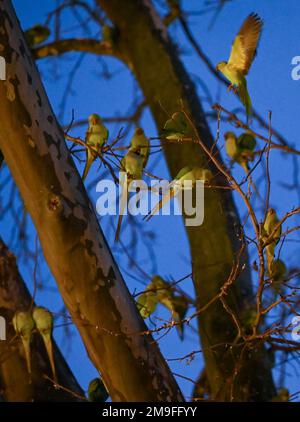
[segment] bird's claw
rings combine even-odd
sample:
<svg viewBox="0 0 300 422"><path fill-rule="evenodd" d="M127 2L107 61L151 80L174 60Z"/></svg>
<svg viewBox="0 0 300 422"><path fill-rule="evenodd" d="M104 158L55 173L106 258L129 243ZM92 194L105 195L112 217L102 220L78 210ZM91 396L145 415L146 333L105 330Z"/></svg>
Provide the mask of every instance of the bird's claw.
<svg viewBox="0 0 300 422"><path fill-rule="evenodd" d="M231 90L235 93L237 94L238 91L237 87L232 84L231 83L228 87L228 91L232 91Z"/></svg>

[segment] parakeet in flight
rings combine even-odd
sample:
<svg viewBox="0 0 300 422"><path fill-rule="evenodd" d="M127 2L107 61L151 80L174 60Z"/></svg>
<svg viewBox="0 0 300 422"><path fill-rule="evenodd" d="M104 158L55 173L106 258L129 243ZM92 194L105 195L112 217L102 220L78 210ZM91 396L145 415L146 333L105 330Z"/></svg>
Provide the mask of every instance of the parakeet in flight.
<svg viewBox="0 0 300 422"><path fill-rule="evenodd" d="M119 205L120 212L115 237L115 241L118 241L119 236L120 232L123 215L126 205L128 201L128 186L131 181L136 180L141 180L142 178L145 157L136 152L135 148L130 148L126 154L123 158L121 162L120 168L121 172L126 173L126 177L121 177L120 183L122 190L120 200L120 207Z"/></svg>
<svg viewBox="0 0 300 422"><path fill-rule="evenodd" d="M109 133L98 114L91 114L88 120L89 126L86 132L86 139L85 137L86 144L91 148L86 148L86 163L82 178L84 182L86 177L93 162L101 152L102 147L108 139Z"/></svg>
<svg viewBox="0 0 300 422"><path fill-rule="evenodd" d="M260 17L252 12L244 22L232 45L231 53L228 62L222 61L217 66L217 70L221 72L231 83L229 89L236 87L240 98L246 109L247 120L251 112L251 100L248 92L247 85L246 76L248 73L254 58L262 29L263 23Z"/></svg>
<svg viewBox="0 0 300 422"><path fill-rule="evenodd" d="M29 375L31 375L31 364L30 349L30 345L32 337L33 332L35 328L35 323L30 312L28 311L19 311L15 313L12 322L14 328L16 332L21 338L24 350L27 367Z"/></svg>
<svg viewBox="0 0 300 422"><path fill-rule="evenodd" d="M225 142L225 147L227 155L231 158L233 162L236 162L241 165L247 174L250 170L249 165L249 161L252 161L254 157L254 152L256 145L256 141L252 134L248 133L243 133L237 138L233 132L227 132L224 134Z"/></svg>
<svg viewBox="0 0 300 422"><path fill-rule="evenodd" d="M46 40L50 35L50 31L48 27L38 24L25 31L24 35L30 48L35 47L35 46L40 44Z"/></svg>
<svg viewBox="0 0 300 422"><path fill-rule="evenodd" d="M193 186L194 186L197 180L201 180L205 183L209 183L213 176L211 170L202 168L186 166L180 170L174 179L167 187L167 191L162 197L158 204L154 207L146 217L146 221L148 221L170 200L178 194L181 189L188 188L184 184L185 181L191 181Z"/></svg>
<svg viewBox="0 0 300 422"><path fill-rule="evenodd" d="M53 346L52 341L53 321L53 317L51 312L47 309L43 307L35 307L33 310L32 315L35 322L36 327L43 339L49 359L54 379L55 383L57 381L56 377L56 373L54 361Z"/></svg>
<svg viewBox="0 0 300 422"><path fill-rule="evenodd" d="M162 131L162 136L169 140L179 140L183 139L188 135L189 129L189 125L187 120L183 112L177 112L172 115L171 119L167 120Z"/></svg>
<svg viewBox="0 0 300 422"><path fill-rule="evenodd" d="M142 128L138 127L139 128L136 128L132 138L130 142L130 149L141 156L142 156L143 160L143 165L144 169L147 164L150 152L149 141L144 132Z"/></svg>
<svg viewBox="0 0 300 422"><path fill-rule="evenodd" d="M272 235L273 236L270 242L266 246L266 250L268 270L269 274L272 274L275 250L276 246L280 239L282 231L281 224L275 231L275 229L280 221L278 218L276 212L273 208L270 208L267 213L265 221L263 227L264 235L265 240Z"/></svg>

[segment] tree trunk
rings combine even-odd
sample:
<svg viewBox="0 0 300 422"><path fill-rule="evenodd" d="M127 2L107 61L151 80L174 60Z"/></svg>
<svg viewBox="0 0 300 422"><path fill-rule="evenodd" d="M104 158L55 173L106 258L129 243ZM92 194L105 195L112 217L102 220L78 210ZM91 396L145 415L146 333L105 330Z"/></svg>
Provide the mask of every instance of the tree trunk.
<svg viewBox="0 0 300 422"><path fill-rule="evenodd" d="M46 260L55 278L64 301L81 335L90 358L102 375L113 401L182 401L182 395L157 345L150 335L141 335L146 327L123 280L119 270L111 254L81 180L65 143L63 133L56 120L41 82L39 74L26 44L10 0L1 0L0 5L0 34L1 54L5 57L7 66L7 80L0 83L0 147L28 210L36 227Z"/></svg>
<svg viewBox="0 0 300 422"><path fill-rule="evenodd" d="M19 274L14 255L10 253L0 237L0 315L5 318L6 324L6 340L0 342L0 378L1 394L6 401L16 401L20 402L37 401L49 402L64 401L79 401L84 400L84 393L78 384L57 346L54 341L54 352L55 364L57 372L58 384L65 389L55 388L53 383L44 377L46 375L52 379L52 375L48 357L40 337L35 335L31 349L32 373L30 381L24 356L23 348L20 339L16 338L16 334L12 326L12 319L16 311L28 310L32 304L32 299L23 280Z"/></svg>
<svg viewBox="0 0 300 422"><path fill-rule="evenodd" d="M125 2L118 0L97 0L119 31L119 38L116 49L122 55L133 72L144 94L145 99L151 110L158 129L162 128L167 118L165 111L170 115L180 109L180 99L196 126L200 137L207 146L213 146L213 140L195 89L188 75L179 59L175 48L168 37L167 30L153 6L150 0L129 0ZM248 354L247 347L241 360L242 347L229 347L236 337L237 331L232 319L221 303L217 302L212 305L203 313L199 314L199 329L209 383L212 396L221 400L268 400L275 394L270 367L264 350L255 345ZM198 227L187 227L191 251L194 282L199 309L210 301L220 290L230 273L241 245L238 237L239 219L230 191L205 189L205 208L204 223ZM183 166L209 166L213 172L217 172L198 145L192 143L168 144L164 142L165 157L173 178ZM231 288L226 300L233 310L239 314L244 309L251 304L252 291L250 273L247 254L242 255L242 261L246 266L239 278ZM221 184L225 181L219 176L213 179L215 184ZM240 367L238 374L234 376L237 365ZM235 380L233 389L231 383Z"/></svg>

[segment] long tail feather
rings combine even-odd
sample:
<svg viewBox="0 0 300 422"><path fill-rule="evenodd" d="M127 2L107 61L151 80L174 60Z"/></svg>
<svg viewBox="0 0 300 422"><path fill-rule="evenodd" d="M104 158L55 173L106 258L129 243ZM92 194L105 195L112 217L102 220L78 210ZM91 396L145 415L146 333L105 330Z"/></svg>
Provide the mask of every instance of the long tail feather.
<svg viewBox="0 0 300 422"><path fill-rule="evenodd" d="M50 363L51 368L53 375L54 381L57 382L57 378L55 366L54 359L53 347L52 340L51 338L44 338L44 341L48 356Z"/></svg>
<svg viewBox="0 0 300 422"><path fill-rule="evenodd" d="M31 364L30 341L27 339L22 339L22 342L25 354L26 363L29 376L31 376Z"/></svg>
<svg viewBox="0 0 300 422"><path fill-rule="evenodd" d="M248 91L247 87L247 83L246 79L242 79L244 80L239 84L239 95L241 100L245 107L246 111L247 119L247 124L251 113L252 105L250 97Z"/></svg>
<svg viewBox="0 0 300 422"><path fill-rule="evenodd" d="M163 196L159 203L155 205L148 215L146 216L145 220L148 222L153 216L159 212L161 208L175 196L178 192L178 187L175 185L176 186L165 194Z"/></svg>
<svg viewBox="0 0 300 422"><path fill-rule="evenodd" d="M126 204L127 204L128 190L128 184L126 180L123 185L120 201L119 213L119 217L116 232L115 237L115 241L116 243L119 239L119 235L120 235L122 221L125 208Z"/></svg>
<svg viewBox="0 0 300 422"><path fill-rule="evenodd" d="M83 182L85 180L88 173L90 169L92 163L94 159L94 158L91 152L89 150L87 153L86 163L85 167L82 177Z"/></svg>

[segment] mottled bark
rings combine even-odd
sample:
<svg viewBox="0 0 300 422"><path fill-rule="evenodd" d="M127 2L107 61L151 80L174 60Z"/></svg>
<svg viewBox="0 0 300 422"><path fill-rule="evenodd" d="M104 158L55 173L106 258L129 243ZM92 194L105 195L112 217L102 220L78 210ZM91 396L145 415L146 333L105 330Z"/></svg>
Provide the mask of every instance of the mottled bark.
<svg viewBox="0 0 300 422"><path fill-rule="evenodd" d="M212 146L213 140L195 89L184 67L180 61L175 47L170 40L165 26L156 12L150 0L129 0L125 2L118 0L97 0L119 31L118 45L114 48L121 51L140 85L155 120L158 130L162 128L167 118L165 111L170 115L180 109L180 99L196 126L200 137L208 146ZM236 338L237 330L230 315L226 312L221 303L217 302L199 316L199 326L201 342L204 353L207 375L213 397L223 400L269 400L274 394L274 387L270 368L264 352L261 348L255 347L249 352L245 351L240 362L241 348L228 346ZM238 235L239 219L230 191L205 189L205 211L204 224L199 227L188 227L187 232L190 244L193 269L193 276L199 309L217 294L229 275L241 245ZM207 164L207 158L198 145L190 143L170 144L164 143L165 156L173 178L185 165L200 166ZM252 296L251 277L246 252L242 258L245 268L239 278L231 288L226 300L235 312L240 314L244 308L248 306ZM237 363L239 370L232 390L232 381ZM220 176L213 179L217 183L224 183ZM216 169L209 163L211 169L216 175Z"/></svg>
<svg viewBox="0 0 300 422"><path fill-rule="evenodd" d="M54 341L54 354L58 380L58 384L65 389L59 388L55 388L53 383L46 378L45 375L52 378L51 370L46 352L39 335L34 336L31 349L32 353L32 372L31 381L28 374L22 343L19 338L17 338L11 322L16 311L27 310L32 306L32 298L29 293L27 288L19 273L14 255L10 252L0 237L0 315L5 318L6 324L6 340L0 341L0 386L1 394L6 401L17 401L21 402L36 401L79 401L84 400L84 393L78 384L57 346Z"/></svg>
<svg viewBox="0 0 300 422"><path fill-rule="evenodd" d="M113 401L169 401L182 400L182 395L157 345L150 336L139 334L146 328L126 287L119 270L111 254L96 217L93 207L88 198L81 179L66 146L62 131L56 120L41 82L39 74L26 44L10 0L1 0L0 5L0 36L1 54L5 57L7 65L7 80L0 83L0 147L28 210L36 227L46 260L55 278L64 301L81 335L89 356L95 366L101 373Z"/></svg>

